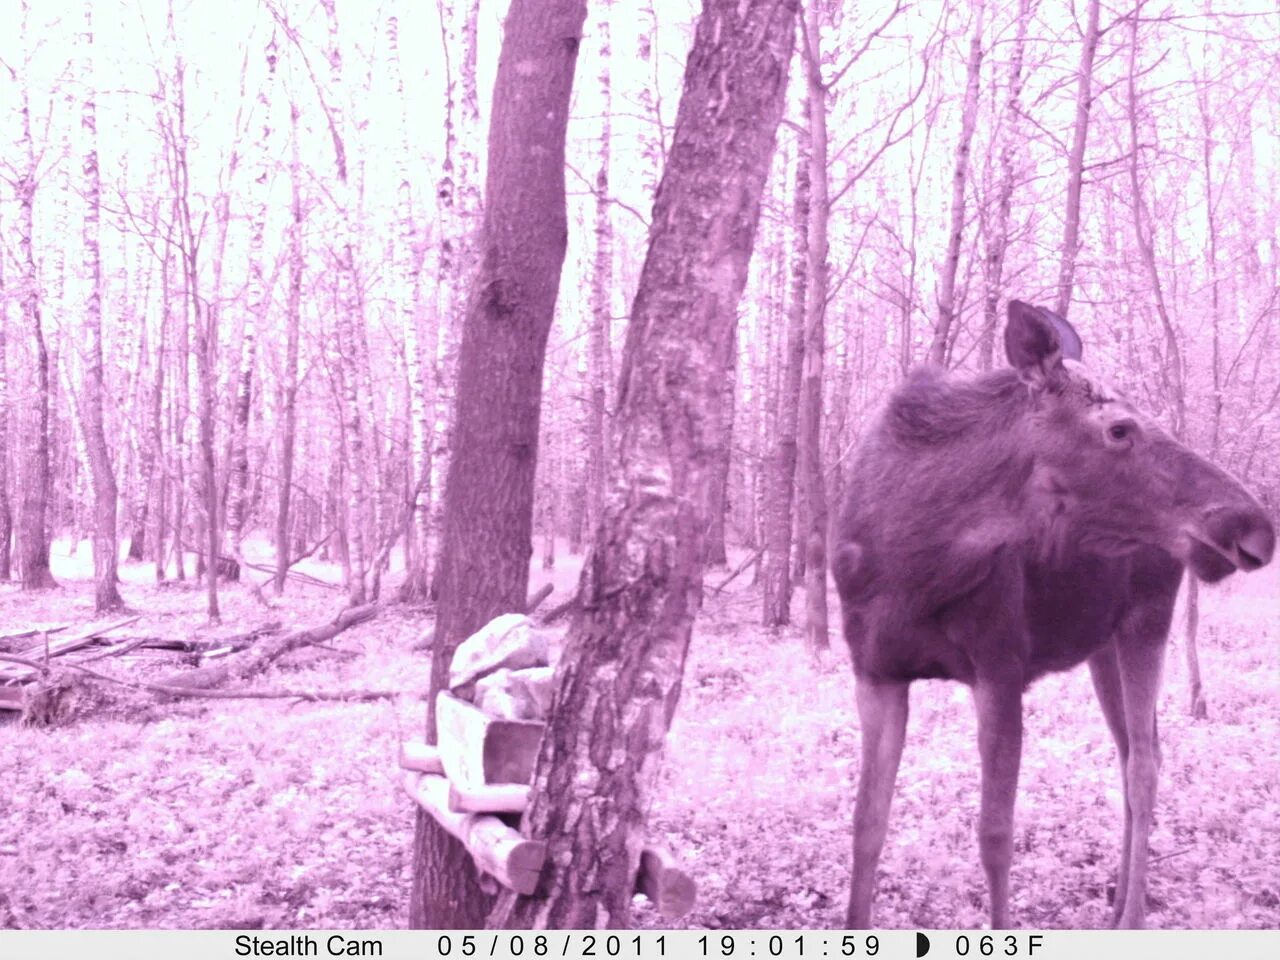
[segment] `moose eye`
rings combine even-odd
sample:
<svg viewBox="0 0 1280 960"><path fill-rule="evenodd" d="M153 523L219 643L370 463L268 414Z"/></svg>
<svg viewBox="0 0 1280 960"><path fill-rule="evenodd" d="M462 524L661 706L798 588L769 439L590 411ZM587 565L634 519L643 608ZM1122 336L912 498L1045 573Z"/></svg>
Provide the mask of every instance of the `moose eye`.
<svg viewBox="0 0 1280 960"><path fill-rule="evenodd" d="M1107 435L1110 441L1114 443L1124 443L1131 440L1137 429L1136 423L1131 420L1123 420L1114 423L1109 426L1107 430Z"/></svg>

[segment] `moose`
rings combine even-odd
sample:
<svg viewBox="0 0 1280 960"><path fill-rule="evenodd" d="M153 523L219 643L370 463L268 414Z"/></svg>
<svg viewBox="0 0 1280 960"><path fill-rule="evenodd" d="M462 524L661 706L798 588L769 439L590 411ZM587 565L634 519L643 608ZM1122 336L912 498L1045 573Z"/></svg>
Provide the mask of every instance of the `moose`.
<svg viewBox="0 0 1280 960"><path fill-rule="evenodd" d="M1004 340L1009 367L964 380L927 367L911 373L868 427L855 456L832 559L854 671L863 747L855 809L849 928L867 928L907 720L909 684L915 679L948 678L971 686L976 707L981 775L978 842L989 893L992 928L1007 928L1014 803L1021 755L1023 691L1039 676L1087 662L1102 711L1117 746L1124 785L1124 828L1112 924L1128 928L1143 926L1149 842L1159 762L1156 702L1167 636L1184 566L1207 583L1269 563L1275 544L1274 527L1259 503L1231 476L1185 447L1083 365L1081 338L1064 318L1016 299L1010 302Z"/></svg>

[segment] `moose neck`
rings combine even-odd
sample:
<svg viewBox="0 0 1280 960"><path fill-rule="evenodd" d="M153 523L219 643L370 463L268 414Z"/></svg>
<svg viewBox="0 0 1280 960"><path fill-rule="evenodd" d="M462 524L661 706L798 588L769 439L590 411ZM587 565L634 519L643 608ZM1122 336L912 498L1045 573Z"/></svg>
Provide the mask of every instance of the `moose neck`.
<svg viewBox="0 0 1280 960"><path fill-rule="evenodd" d="M911 498L918 509L900 512L907 525L890 530L872 551L880 556L885 572L896 569L913 607L937 605L964 593L989 576L1001 550L1023 548L1039 537L1041 523L1035 514L1034 461L1025 438L1034 404L1027 388L1010 369L970 379L951 378L930 369L915 372L893 398L885 412L875 456L880 466L877 495L870 498L871 503L886 495Z"/></svg>

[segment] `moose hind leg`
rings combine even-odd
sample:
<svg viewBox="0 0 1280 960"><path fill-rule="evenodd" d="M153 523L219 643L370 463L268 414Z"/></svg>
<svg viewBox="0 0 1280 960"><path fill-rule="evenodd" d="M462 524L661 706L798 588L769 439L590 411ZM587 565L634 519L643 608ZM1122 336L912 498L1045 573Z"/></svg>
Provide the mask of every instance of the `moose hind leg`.
<svg viewBox="0 0 1280 960"><path fill-rule="evenodd" d="M853 873L847 919L848 929L869 929L876 870L887 832L889 809L904 742L908 711L909 682L876 680L860 675L856 681L856 698L862 733L862 755L854 818Z"/></svg>
<svg viewBox="0 0 1280 960"><path fill-rule="evenodd" d="M1022 681L979 679L974 688L974 700L977 714L982 780L978 834L981 861L987 878L990 901L992 929L1007 929L1009 925L1009 879L1013 842L1013 816L1020 763L1022 727Z"/></svg>
<svg viewBox="0 0 1280 960"><path fill-rule="evenodd" d="M1094 688L1106 722L1116 743L1124 798L1124 816L1123 835L1113 907L1112 926L1117 925L1123 913L1128 893L1129 864L1132 841L1132 818L1128 792L1128 774L1129 740L1125 718L1124 697L1119 664L1115 646L1107 646L1089 659L1089 666Z"/></svg>

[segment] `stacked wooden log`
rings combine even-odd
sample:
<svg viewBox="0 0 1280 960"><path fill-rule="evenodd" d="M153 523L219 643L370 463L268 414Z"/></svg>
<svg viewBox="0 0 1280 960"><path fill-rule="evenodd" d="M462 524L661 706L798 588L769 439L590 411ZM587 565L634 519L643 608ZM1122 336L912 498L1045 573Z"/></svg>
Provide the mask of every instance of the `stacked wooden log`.
<svg viewBox="0 0 1280 960"><path fill-rule="evenodd" d="M519 894L534 894L546 856L545 842L524 838L515 827L529 800L530 786L554 691L554 663L560 652L560 633L540 628L522 614L509 614L496 618L457 647L451 664L449 688L436 696L437 746L414 741L403 743L400 758L405 791L471 852L478 868ZM693 881L666 850L647 846L641 860L636 890L651 899L666 918L677 918L692 908L697 891Z"/></svg>

